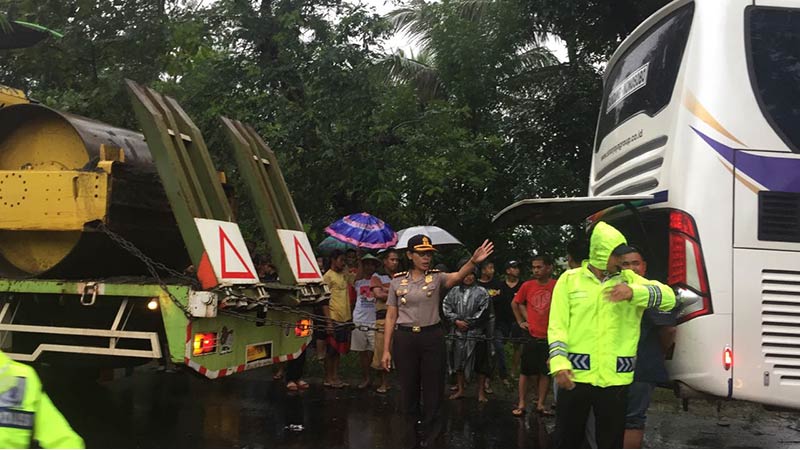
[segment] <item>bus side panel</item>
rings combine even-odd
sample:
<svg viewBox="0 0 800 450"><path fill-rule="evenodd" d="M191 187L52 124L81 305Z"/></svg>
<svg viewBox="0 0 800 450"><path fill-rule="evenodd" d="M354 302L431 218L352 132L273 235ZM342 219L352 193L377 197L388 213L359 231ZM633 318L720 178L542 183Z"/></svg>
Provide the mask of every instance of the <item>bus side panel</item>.
<svg viewBox="0 0 800 450"><path fill-rule="evenodd" d="M737 398L796 408L800 387L800 264L798 253L751 249L735 249L735 271L734 368L734 396Z"/></svg>
<svg viewBox="0 0 800 450"><path fill-rule="evenodd" d="M729 342L731 319L730 314L715 314L707 316L702 316L679 325L672 359L667 360L667 368L672 379L684 383L695 390L726 398L728 394L728 381L730 374L723 369L722 362L722 351Z"/></svg>

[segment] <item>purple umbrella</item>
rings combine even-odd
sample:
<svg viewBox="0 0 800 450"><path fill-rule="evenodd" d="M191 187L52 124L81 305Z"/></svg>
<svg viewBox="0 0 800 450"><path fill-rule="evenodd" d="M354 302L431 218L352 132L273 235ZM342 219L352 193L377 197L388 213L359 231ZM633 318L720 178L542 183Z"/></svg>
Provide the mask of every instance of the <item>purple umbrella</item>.
<svg viewBox="0 0 800 450"><path fill-rule="evenodd" d="M362 248L373 249L383 249L391 247L397 243L397 234L383 221L365 212L346 216L333 223L325 229L326 233L339 240Z"/></svg>

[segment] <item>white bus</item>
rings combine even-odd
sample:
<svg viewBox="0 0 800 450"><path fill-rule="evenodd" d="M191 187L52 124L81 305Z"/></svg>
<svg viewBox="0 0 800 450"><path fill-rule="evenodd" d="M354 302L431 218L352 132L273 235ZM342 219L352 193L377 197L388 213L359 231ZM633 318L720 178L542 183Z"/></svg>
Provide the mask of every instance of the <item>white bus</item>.
<svg viewBox="0 0 800 450"><path fill-rule="evenodd" d="M800 0L677 0L652 15L623 42L608 63L604 77L603 99L597 126L588 197L580 199L542 199L518 201L494 217L498 225L589 220L603 219L621 228L631 243L642 244L649 256L649 277L659 279L682 291L685 302L681 311L676 342L667 366L683 397L698 393L794 408L800 407Z"/></svg>

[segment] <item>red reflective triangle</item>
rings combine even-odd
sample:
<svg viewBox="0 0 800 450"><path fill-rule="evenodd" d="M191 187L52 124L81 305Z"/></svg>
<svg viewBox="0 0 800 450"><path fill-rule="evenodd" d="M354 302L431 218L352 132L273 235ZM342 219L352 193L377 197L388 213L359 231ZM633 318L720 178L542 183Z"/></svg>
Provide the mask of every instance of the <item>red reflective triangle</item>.
<svg viewBox="0 0 800 450"><path fill-rule="evenodd" d="M304 249L302 245L295 235L294 240L295 251L296 257L297 277L302 280L309 279L317 279L322 277L315 268L315 264L310 258ZM304 272L301 265L300 254L302 253L306 262L307 261L310 264L312 268L310 272Z"/></svg>
<svg viewBox="0 0 800 450"><path fill-rule="evenodd" d="M221 278L238 279L252 279L256 278L243 258L224 231L222 227L219 227L220 254L221 262ZM232 250L245 269L244 271L228 271L226 265L226 242L228 243L227 248Z"/></svg>

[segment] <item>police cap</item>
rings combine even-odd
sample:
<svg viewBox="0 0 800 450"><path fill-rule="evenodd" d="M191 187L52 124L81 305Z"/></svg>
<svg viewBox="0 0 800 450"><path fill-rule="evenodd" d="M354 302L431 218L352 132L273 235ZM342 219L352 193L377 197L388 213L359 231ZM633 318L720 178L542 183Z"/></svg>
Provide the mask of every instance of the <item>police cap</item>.
<svg viewBox="0 0 800 450"><path fill-rule="evenodd" d="M431 240L428 236L421 234L413 236L408 240L408 249L415 252L424 252L437 251L435 247L431 244Z"/></svg>

